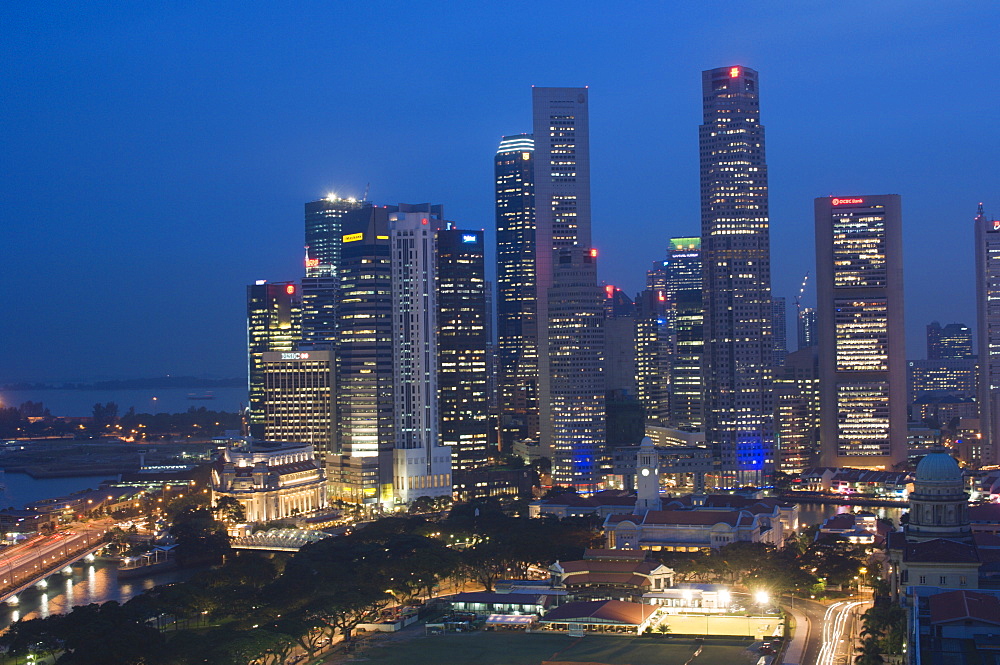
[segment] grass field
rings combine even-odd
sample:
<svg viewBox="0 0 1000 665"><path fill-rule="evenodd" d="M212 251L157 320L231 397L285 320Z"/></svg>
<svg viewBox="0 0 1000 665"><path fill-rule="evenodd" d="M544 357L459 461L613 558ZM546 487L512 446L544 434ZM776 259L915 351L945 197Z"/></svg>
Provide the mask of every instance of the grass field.
<svg viewBox="0 0 1000 665"><path fill-rule="evenodd" d="M353 661L367 665L441 665L445 664L478 665L539 665L544 661L600 663L607 665L682 665L690 659L698 647L692 639L666 638L639 638L624 636L588 635L582 638L573 638L563 634L537 634L477 632L466 634L451 634L417 638L398 643L392 642L366 649ZM756 662L756 656L751 656L745 649L746 644L738 640L713 640L704 641L702 652L690 665L742 665Z"/></svg>

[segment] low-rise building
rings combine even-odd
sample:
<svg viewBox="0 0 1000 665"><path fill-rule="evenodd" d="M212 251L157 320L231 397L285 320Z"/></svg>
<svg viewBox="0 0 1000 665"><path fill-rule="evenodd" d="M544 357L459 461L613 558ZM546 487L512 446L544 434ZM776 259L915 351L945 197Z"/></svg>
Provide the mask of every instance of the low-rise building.
<svg viewBox="0 0 1000 665"><path fill-rule="evenodd" d="M224 497L234 498L243 506L248 522L261 522L309 515L327 508L326 483L325 475L315 459L312 446L307 444L284 444L273 446L241 446L225 448L212 467L212 504Z"/></svg>
<svg viewBox="0 0 1000 665"><path fill-rule="evenodd" d="M568 603L552 610L543 617L540 622L543 627L555 630L641 634L657 621L662 612L661 608L653 605L615 600L603 601L580 601Z"/></svg>
<svg viewBox="0 0 1000 665"><path fill-rule="evenodd" d="M617 600L640 601L645 593L666 589L673 585L674 570L655 561L646 560L646 553L617 550L588 550L582 560L561 562L557 561L549 567L553 588L566 590L569 597L574 600Z"/></svg>

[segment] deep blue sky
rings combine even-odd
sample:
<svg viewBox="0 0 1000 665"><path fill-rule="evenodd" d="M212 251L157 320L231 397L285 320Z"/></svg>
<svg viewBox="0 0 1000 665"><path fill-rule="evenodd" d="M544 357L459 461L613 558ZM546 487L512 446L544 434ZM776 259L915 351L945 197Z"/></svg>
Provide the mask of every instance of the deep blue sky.
<svg viewBox="0 0 1000 665"><path fill-rule="evenodd" d="M502 3L334 2L13 2L0 4L0 136L3 249L0 259L0 381L90 379L183 374L237 376L245 372L245 285L255 279L292 280L301 275L302 204L332 191L358 196L370 181L373 201L444 203L447 218L492 231L492 155L502 134L530 131L530 85L590 86L594 238L601 251L600 277L633 291L641 287L647 265L664 255L667 237L699 232L697 130L700 120L700 71L739 63L759 70L770 176L774 294L792 297L813 263L812 198L831 194L898 193L903 195L907 329L910 357L923 357L923 326L934 319L974 324L971 221L978 201L1000 217L998 39L1000 5L994 2L506 2Z"/></svg>

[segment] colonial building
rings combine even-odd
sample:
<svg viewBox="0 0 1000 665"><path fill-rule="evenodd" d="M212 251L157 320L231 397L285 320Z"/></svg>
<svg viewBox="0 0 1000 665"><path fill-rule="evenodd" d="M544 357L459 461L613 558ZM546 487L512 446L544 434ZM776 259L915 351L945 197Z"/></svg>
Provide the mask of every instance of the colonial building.
<svg viewBox="0 0 1000 665"><path fill-rule="evenodd" d="M565 589L572 600L622 600L640 602L646 593L663 590L673 586L674 570L654 561L647 560L645 553L616 550L587 550L582 560L562 562L557 561L549 567L552 588Z"/></svg>
<svg viewBox="0 0 1000 665"><path fill-rule="evenodd" d="M275 447L257 446L226 447L212 467L212 504L224 497L233 497L243 506L248 522L261 522L299 516L305 516L327 507L325 475L315 459L312 445L284 444Z"/></svg>

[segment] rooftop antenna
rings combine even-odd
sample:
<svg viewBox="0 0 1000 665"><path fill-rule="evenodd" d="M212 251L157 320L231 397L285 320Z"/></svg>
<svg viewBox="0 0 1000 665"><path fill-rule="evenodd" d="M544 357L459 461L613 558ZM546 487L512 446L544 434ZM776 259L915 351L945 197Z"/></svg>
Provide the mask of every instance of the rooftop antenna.
<svg viewBox="0 0 1000 665"><path fill-rule="evenodd" d="M795 297L795 303L797 316L797 320L801 318L801 302L806 288L809 275L808 270L803 279L800 289L798 293Z"/></svg>
<svg viewBox="0 0 1000 665"><path fill-rule="evenodd" d="M367 183L364 192L362 199L362 203L366 202L369 194L370 188L370 183Z"/></svg>

